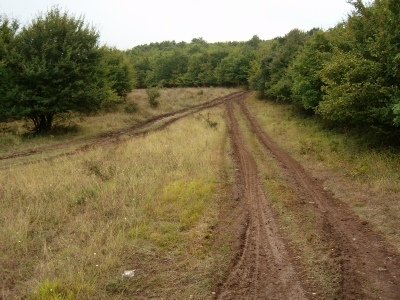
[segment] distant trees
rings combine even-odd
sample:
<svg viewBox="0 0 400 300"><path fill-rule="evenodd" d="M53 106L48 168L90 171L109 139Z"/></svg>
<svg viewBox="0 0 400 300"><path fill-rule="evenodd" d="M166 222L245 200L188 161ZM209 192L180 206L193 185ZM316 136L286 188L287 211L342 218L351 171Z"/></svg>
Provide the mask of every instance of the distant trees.
<svg viewBox="0 0 400 300"><path fill-rule="evenodd" d="M50 130L54 114L71 110L78 111L91 111L99 109L103 103L124 96L134 87L138 88L189 86L247 86L258 91L261 97L288 103L293 103L341 126L356 126L370 128L388 135L400 133L400 7L397 0L375 0L367 5L361 0L350 0L355 8L345 21L325 31L315 28L307 32L294 29L284 36L265 41L256 36L245 42L208 43L202 38L194 38L190 43L170 41L138 46L124 52L98 44L99 32L85 24L83 19L71 16L55 7L43 16L36 17L30 24L18 31L18 23L5 17L0 17L0 116L27 117L33 121L37 131Z"/></svg>
<svg viewBox="0 0 400 300"><path fill-rule="evenodd" d="M123 52L115 48L109 48L105 46L101 48L104 61L107 65L103 66L107 73L108 79L111 83L111 87L114 92L120 97L124 97L137 86L137 76L135 70L129 60Z"/></svg>
<svg viewBox="0 0 400 300"><path fill-rule="evenodd" d="M98 110L104 102L112 100L118 95L123 95L133 87L132 77L133 73L132 67L118 50L108 50L99 47L99 35L97 31L84 23L84 19L73 16L54 7L45 14L37 16L31 23L18 32L8 25L9 21L2 21L2 36L8 27L9 36L15 35L8 44L8 38L2 38L2 44L7 43L8 50L3 47L1 76L7 79L2 85L2 89L7 91L1 95L0 110L2 115L17 117L27 117L33 121L36 131L46 131L51 129L54 117L58 113L70 111L88 112Z"/></svg>
<svg viewBox="0 0 400 300"><path fill-rule="evenodd" d="M251 62L254 58L259 45L266 43L255 36L249 42L237 42L217 43L211 44L200 38L194 38L190 43L169 41L138 46L126 51L128 57L136 70L138 86L142 88L161 85L166 87L181 86L215 86L220 85L229 86L248 85L248 79Z"/></svg>

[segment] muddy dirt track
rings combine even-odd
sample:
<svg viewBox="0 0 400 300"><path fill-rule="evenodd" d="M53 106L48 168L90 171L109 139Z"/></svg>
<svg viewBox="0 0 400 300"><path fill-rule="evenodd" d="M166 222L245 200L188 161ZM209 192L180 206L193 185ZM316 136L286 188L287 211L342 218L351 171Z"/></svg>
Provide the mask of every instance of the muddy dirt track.
<svg viewBox="0 0 400 300"><path fill-rule="evenodd" d="M277 161L288 182L294 186L302 205L310 205L309 209L318 217L317 224L334 248L331 255L337 264L342 277L339 294L334 298L345 299L400 299L400 264L398 254L388 245L380 234L372 230L366 222L362 222L349 208L323 189L322 183L311 177L300 164L273 143L250 113L245 104L246 93L226 101L226 105L230 126L230 136L232 143L234 159L236 163L236 181L241 209L246 216L242 221L243 234L242 251L226 281L219 291L216 299L320 299L318 291L313 290L309 283L305 283L301 266L297 265L290 249L281 233L276 219L268 201L268 196L262 189L255 160L245 144L233 110L233 104L236 103L247 120L249 128L263 146L265 151Z"/></svg>
<svg viewBox="0 0 400 300"><path fill-rule="evenodd" d="M239 92L199 105L156 117L145 122L123 130L108 133L91 139L82 144L82 141L73 141L27 152L22 152L0 157L0 161L48 152L51 158L51 152L76 143L75 150L61 154L68 155L100 146L118 143L118 138L123 135L133 136L140 135L153 130L151 126L158 122L165 122L155 130L159 130L186 116L215 106L224 105L227 112L233 159L235 164L235 191L232 201L235 201L238 214L232 222L231 230L238 238L238 254L234 259L231 270L215 295L215 299L323 299L316 289L319 286L304 279L308 276L296 258L295 250L290 248L287 238L279 227L278 220L268 200L268 193L263 190L255 159L248 149L234 113L234 107L238 107L246 120L249 128L261 143L266 154L276 160L287 180L295 189L299 200L298 205L306 206L317 218L316 226L323 232L327 243L335 246L332 250L332 258L341 274L340 290L335 299L400 299L400 259L398 254L392 249L381 235L373 230L369 224L360 220L348 206L336 199L328 192L323 189L323 184L308 174L301 165L276 145L263 130L247 109L245 100L250 92Z"/></svg>
<svg viewBox="0 0 400 300"><path fill-rule="evenodd" d="M59 143L46 147L21 152L17 152L6 155L0 156L0 161L5 161L23 157L29 157L32 159L28 162L31 163L42 159L34 159L35 155L46 153L48 159L64 155L72 155L80 151L86 151L93 148L115 144L119 142L120 137L125 136L137 136L146 134L153 131L162 129L182 118L200 111L220 105L226 101L230 101L236 97L245 94L245 92L236 92L224 97L214 99L204 103L157 116L149 119L144 122L138 123L128 128L122 130L112 131L90 138L87 138L83 141L79 139ZM153 130L152 126L157 123L162 123L162 125L157 127ZM61 154L53 155L52 152L61 151ZM70 150L63 151L63 149L68 149Z"/></svg>

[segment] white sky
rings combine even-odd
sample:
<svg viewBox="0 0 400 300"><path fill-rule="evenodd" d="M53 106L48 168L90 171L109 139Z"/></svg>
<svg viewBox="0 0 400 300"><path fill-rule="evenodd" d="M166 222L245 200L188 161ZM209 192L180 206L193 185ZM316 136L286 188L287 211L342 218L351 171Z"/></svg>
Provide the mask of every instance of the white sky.
<svg viewBox="0 0 400 300"><path fill-rule="evenodd" d="M314 27L319 27L326 29L332 27L345 18L352 8L345 0L244 0L240 1L236 0L118 0L109 1L101 0L0 0L0 14L19 19L23 25L32 20L39 12L46 12L53 5L58 5L63 10L67 10L72 14L85 16L86 22L95 25L100 31L101 42L122 50L131 48L138 45L169 40L190 42L194 38L201 37L208 42L245 41L256 35L265 40L284 35L294 28L309 30Z"/></svg>

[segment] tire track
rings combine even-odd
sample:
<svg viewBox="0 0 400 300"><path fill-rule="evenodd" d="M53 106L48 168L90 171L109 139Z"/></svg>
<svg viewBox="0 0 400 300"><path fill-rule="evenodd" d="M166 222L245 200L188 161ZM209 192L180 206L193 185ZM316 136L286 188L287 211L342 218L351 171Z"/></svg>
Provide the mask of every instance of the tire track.
<svg viewBox="0 0 400 300"><path fill-rule="evenodd" d="M147 134L154 131L161 130L181 119L189 115L211 108L215 107L238 96L248 94L248 92L243 91L239 91L226 96L214 99L204 103L188 107L169 113L164 114L154 117L125 129L104 133L92 138L88 138L82 146L82 139L74 140L56 144L51 146L41 148L22 152L18 152L7 155L0 156L0 161L5 161L17 158L27 157L45 153L49 153L64 149L64 148L76 146L75 150L68 151L45 158L34 159L28 162L23 162L19 164L33 163L47 159L51 159L62 156L68 156L83 151L87 151L99 147L116 144L120 143L119 138L124 135L127 135L133 137ZM155 129L150 129L151 126L168 118L171 118L159 127ZM6 168L8 166L1 166L0 169Z"/></svg>
<svg viewBox="0 0 400 300"><path fill-rule="evenodd" d="M309 175L300 164L276 145L262 129L250 113L245 104L243 96L238 102L251 130L257 137L266 150L278 161L287 178L296 188L298 195L308 203L313 203L310 208L315 212L319 219L319 226L333 239L340 259L340 268L343 277L341 295L342 299L400 299L400 263L399 254L389 246L384 237L375 231L365 222L361 222L349 207L335 198L323 189L322 185Z"/></svg>
<svg viewBox="0 0 400 300"><path fill-rule="evenodd" d="M246 147L236 119L234 115L232 102L245 99L248 94L242 94L226 102L230 126L229 133L231 138L234 158L236 165L236 180L239 190L239 198L247 207L247 211L243 212L247 215L247 225L243 248L242 252L236 264L231 271L227 279L218 292L217 299L307 299L298 277L293 266L291 257L288 252L271 208L259 180L257 166L253 157Z"/></svg>

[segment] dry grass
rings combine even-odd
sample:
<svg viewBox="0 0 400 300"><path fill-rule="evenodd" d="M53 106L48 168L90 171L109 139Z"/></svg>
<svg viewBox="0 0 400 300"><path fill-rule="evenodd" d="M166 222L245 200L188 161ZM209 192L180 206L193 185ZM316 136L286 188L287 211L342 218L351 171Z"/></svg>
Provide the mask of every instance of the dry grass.
<svg viewBox="0 0 400 300"><path fill-rule="evenodd" d="M226 249L212 249L212 229L218 219L220 199L224 199L222 177L226 167L226 130L221 109L212 109L209 117L218 121L218 125L213 129L198 115L186 118L159 132L150 134L145 137L132 139L113 147L101 148L72 156L21 166L11 167L0 171L0 241L0 275L0 298L58 299L146 299L153 297L160 299L203 299L210 297L229 257ZM126 270L136 270L133 279L120 275Z"/></svg>
<svg viewBox="0 0 400 300"><path fill-rule="evenodd" d="M54 123L55 127L53 132L45 135L33 135L31 132L33 126L30 122L22 120L4 123L0 123L0 155L7 155L14 152L31 150L50 146L62 142L73 140L81 140L82 144L88 138L111 131L125 128L154 116L174 111L183 108L206 102L229 94L238 90L236 89L220 88L174 88L174 89L161 89L160 105L155 109L150 107L145 90L133 90L127 97L125 101L108 105L100 112L89 116L76 113L68 113L56 116ZM138 111L135 112L128 110L134 105Z"/></svg>
<svg viewBox="0 0 400 300"><path fill-rule="evenodd" d="M342 279L339 268L339 262L334 260L331 256L334 245L328 242L329 240L319 226L317 226L318 219L312 211L308 209L306 205L298 205L304 201L297 194L294 186L289 183L282 172L281 168L260 143L256 136L250 132L248 125L241 113L240 108L236 107L235 113L245 138L245 142L256 161L261 181L266 194L280 223L280 227L289 239L291 245L295 250L297 258L303 269L307 270L306 277L301 278L303 282L307 282L312 285L318 284L318 288L314 289L318 292L319 299L337 299L340 295L340 283Z"/></svg>
<svg viewBox="0 0 400 300"><path fill-rule="evenodd" d="M349 204L360 217L382 232L395 247L400 251L400 233L398 229L400 225L400 160L399 155L383 150L379 152L363 148L344 135L323 129L322 125L314 119L302 119L291 107L271 102L262 102L252 98L248 100L249 108L252 113L275 142L303 165L314 177L323 180L325 188L333 192L335 196L344 202Z"/></svg>

